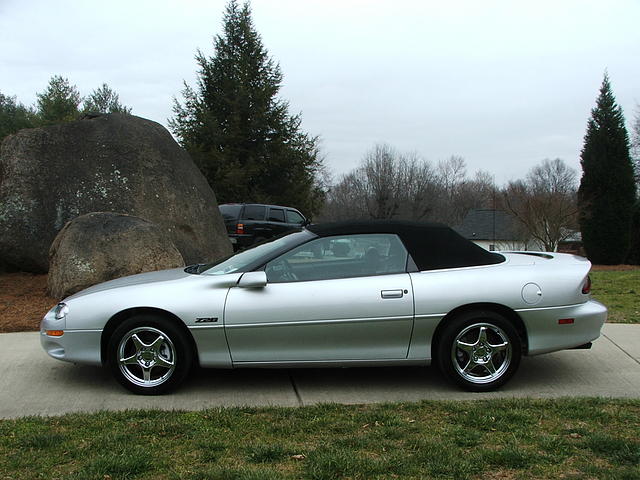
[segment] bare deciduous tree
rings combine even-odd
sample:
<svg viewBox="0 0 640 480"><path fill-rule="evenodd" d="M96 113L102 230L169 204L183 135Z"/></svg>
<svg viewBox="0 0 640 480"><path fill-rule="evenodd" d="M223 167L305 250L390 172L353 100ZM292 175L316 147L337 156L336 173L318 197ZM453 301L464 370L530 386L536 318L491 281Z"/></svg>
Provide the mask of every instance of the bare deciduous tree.
<svg viewBox="0 0 640 480"><path fill-rule="evenodd" d="M360 167L343 177L328 193L326 205L323 215L323 219L341 220L353 218L391 219L398 218L416 220L424 219L432 212L438 187L435 173L429 163L420 159L416 154L401 154L387 145L377 145L366 154Z"/></svg>
<svg viewBox="0 0 640 480"><path fill-rule="evenodd" d="M439 220L452 225L456 225L460 223L470 210L479 209L495 208L495 202L496 188L493 176L487 172L478 170L472 179L467 179L465 175L460 178L454 186L454 190L452 195L442 197L447 201L446 206L446 210L440 214Z"/></svg>
<svg viewBox="0 0 640 480"><path fill-rule="evenodd" d="M447 160L438 162L437 170L440 181L445 193L451 197L454 196L458 185L459 185L466 179L466 162L462 157L453 155Z"/></svg>
<svg viewBox="0 0 640 480"><path fill-rule="evenodd" d="M400 192L402 188L402 179L403 161L392 148L386 145L378 145L365 156L364 165L355 173L365 194L365 203L370 218L377 219L388 219L396 217L400 206Z"/></svg>
<svg viewBox="0 0 640 480"><path fill-rule="evenodd" d="M503 192L502 197L505 208L522 222L531 237L540 242L547 251L556 251L559 242L568 237L577 226L576 183L576 171L569 167L559 158L552 161L546 160L539 165L532 168L524 180L510 182Z"/></svg>
<svg viewBox="0 0 640 480"><path fill-rule="evenodd" d="M403 188L399 193L400 198L407 210L405 217L415 221L433 217L436 200L439 194L437 176L430 164L426 161L422 160L415 153L403 156L402 168Z"/></svg>

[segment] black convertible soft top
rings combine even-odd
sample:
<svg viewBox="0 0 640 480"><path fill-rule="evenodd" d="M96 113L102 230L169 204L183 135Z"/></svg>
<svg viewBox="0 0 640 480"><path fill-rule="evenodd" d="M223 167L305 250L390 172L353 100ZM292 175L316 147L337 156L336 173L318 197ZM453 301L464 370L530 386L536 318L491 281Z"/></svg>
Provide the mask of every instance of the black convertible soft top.
<svg viewBox="0 0 640 480"><path fill-rule="evenodd" d="M379 221L355 221L319 224L313 224L306 227L311 232L321 237L356 234L379 233L389 233L398 235L406 247L419 270L427 270L496 264L504 261L504 257L499 254L490 252L466 239L446 225L437 223L423 223L404 221L383 220Z"/></svg>

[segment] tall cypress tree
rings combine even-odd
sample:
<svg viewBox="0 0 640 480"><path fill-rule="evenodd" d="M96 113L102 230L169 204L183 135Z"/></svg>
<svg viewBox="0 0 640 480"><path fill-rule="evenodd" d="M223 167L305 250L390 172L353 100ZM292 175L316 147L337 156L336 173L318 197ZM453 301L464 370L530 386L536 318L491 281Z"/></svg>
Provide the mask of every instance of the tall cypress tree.
<svg viewBox="0 0 640 480"><path fill-rule="evenodd" d="M170 127L181 143L192 156L216 193L219 202L253 202L278 203L296 206L309 215L319 210L322 199L322 192L317 181L322 165L318 152L317 139L301 131L301 117L288 114L288 103L277 97L283 77L279 67L269 56L253 24L249 4L240 6L236 0L230 0L225 11L223 33L214 38L214 55L208 59L199 50L196 57L199 66L197 87L193 89L185 83L183 104L175 100L173 118L169 120Z"/></svg>
<svg viewBox="0 0 640 480"><path fill-rule="evenodd" d="M581 162L583 173L578 193L579 210L579 219L585 251L592 262L600 264L616 264L625 262L630 247L632 220L636 191L633 168L629 151L629 140L622 111L613 94L608 76L605 72L596 106L592 110L588 124L581 156Z"/></svg>
<svg viewBox="0 0 640 480"><path fill-rule="evenodd" d="M627 263L635 265L640 265L640 198L636 203L632 220L631 235L631 241L630 250L629 254L627 258Z"/></svg>

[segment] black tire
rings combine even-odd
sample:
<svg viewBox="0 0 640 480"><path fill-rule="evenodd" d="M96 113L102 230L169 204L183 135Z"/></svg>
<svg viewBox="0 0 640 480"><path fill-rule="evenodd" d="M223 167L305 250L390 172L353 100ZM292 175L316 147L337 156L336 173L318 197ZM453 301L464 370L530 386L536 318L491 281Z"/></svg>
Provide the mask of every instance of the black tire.
<svg viewBox="0 0 640 480"><path fill-rule="evenodd" d="M518 369L522 353L522 346L520 338L514 326L504 316L492 311L472 311L459 315L448 322L436 346L436 359L438 366L445 377L467 390L478 392L491 391L505 384Z"/></svg>
<svg viewBox="0 0 640 480"><path fill-rule="evenodd" d="M114 332L109 340L107 350L107 363L113 375L122 385L133 393L145 395L156 395L166 393L179 386L190 372L193 362L193 350L189 341L178 325L166 318L145 314L134 316L124 321Z"/></svg>

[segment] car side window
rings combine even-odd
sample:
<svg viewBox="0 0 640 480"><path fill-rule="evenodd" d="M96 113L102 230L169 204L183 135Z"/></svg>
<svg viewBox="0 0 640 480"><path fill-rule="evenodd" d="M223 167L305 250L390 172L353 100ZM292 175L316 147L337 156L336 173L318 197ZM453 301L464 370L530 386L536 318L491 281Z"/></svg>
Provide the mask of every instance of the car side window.
<svg viewBox="0 0 640 480"><path fill-rule="evenodd" d="M291 210L287 210L287 219L288 223L295 224L303 224L305 221L304 217L301 216L298 212Z"/></svg>
<svg viewBox="0 0 640 480"><path fill-rule="evenodd" d="M296 248L267 263L265 270L269 283L322 280L400 273L406 271L408 252L397 235L391 234L360 234L318 238Z"/></svg>
<svg viewBox="0 0 640 480"><path fill-rule="evenodd" d="M268 221L279 222L285 222L284 210L282 209L270 208L269 210L269 214Z"/></svg>
<svg viewBox="0 0 640 480"><path fill-rule="evenodd" d="M236 220L240 213L242 206L240 205L226 205L224 204L219 206L219 209L225 221L226 220Z"/></svg>
<svg viewBox="0 0 640 480"><path fill-rule="evenodd" d="M244 210L242 215L242 219L249 220L264 220L265 216L266 207L258 205L248 205L244 207Z"/></svg>

